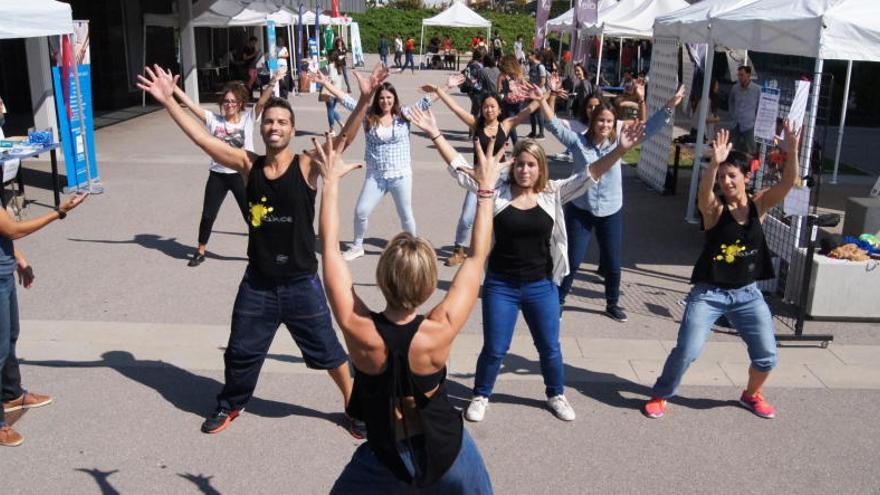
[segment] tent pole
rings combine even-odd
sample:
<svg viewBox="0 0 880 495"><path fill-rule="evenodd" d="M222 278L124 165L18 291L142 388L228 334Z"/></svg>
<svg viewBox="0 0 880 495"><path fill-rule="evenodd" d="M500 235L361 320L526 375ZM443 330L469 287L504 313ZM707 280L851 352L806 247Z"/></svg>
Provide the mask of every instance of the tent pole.
<svg viewBox="0 0 880 495"><path fill-rule="evenodd" d="M600 85L601 67L604 42L604 33L601 33L599 39L600 44L597 59L596 85L597 89Z"/></svg>
<svg viewBox="0 0 880 495"><path fill-rule="evenodd" d="M637 45L637 73L641 73L642 69L641 52L641 39Z"/></svg>
<svg viewBox="0 0 880 495"><path fill-rule="evenodd" d="M704 148L704 141L709 102L709 93L711 89L712 72L714 62L715 46L714 42L709 44L704 63L704 75L702 91L698 116L698 128L695 146L694 161L691 176L686 215L685 220L689 223L695 224L699 221L695 214L696 198L697 191L702 168L702 156Z"/></svg>
<svg viewBox="0 0 880 495"><path fill-rule="evenodd" d="M621 36L619 39L618 53L619 57L618 62L618 84L622 81L622 60L623 46L624 40Z"/></svg>
<svg viewBox="0 0 880 495"><path fill-rule="evenodd" d="M142 51L143 55L142 60L143 64L141 65L146 68L146 34L147 26L144 22L143 31L143 40ZM145 103L146 99L145 94L145 90L142 90L142 107L145 107Z"/></svg>
<svg viewBox="0 0 880 495"><path fill-rule="evenodd" d="M423 60L424 35L424 24L422 24L421 32L420 37L420 52L419 59L420 71L422 66ZM401 73L403 72L401 69Z"/></svg>
<svg viewBox="0 0 880 495"><path fill-rule="evenodd" d="M813 146L812 146L818 109L818 102L821 84L821 76L824 66L824 59L817 58L815 63L813 83L811 90L810 116L804 135L804 140L805 148L802 156L803 170L809 172L811 163L812 153Z"/></svg>
<svg viewBox="0 0 880 495"><path fill-rule="evenodd" d="M848 99L850 86L853 61L849 60L847 64L843 102L839 124L837 144L835 154L835 159L833 173L830 183L833 184L837 184L840 157L842 142L844 134L844 127L848 105Z"/></svg>

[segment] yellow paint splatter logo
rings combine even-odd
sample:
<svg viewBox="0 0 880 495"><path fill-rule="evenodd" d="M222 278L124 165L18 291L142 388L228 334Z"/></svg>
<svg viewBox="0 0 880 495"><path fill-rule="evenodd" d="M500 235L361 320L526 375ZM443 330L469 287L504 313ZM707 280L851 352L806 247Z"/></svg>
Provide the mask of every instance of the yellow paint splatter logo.
<svg viewBox="0 0 880 495"><path fill-rule="evenodd" d="M254 228L258 228L262 225L262 221L265 216L274 211L274 207L266 205L267 198L265 196L260 198L260 203L248 203L250 212L251 220L250 219L251 224Z"/></svg>
<svg viewBox="0 0 880 495"><path fill-rule="evenodd" d="M740 240L736 240L735 244L730 245L724 244L721 245L721 253L715 256L715 261L723 261L729 264L733 263L738 256L748 248L741 244Z"/></svg>

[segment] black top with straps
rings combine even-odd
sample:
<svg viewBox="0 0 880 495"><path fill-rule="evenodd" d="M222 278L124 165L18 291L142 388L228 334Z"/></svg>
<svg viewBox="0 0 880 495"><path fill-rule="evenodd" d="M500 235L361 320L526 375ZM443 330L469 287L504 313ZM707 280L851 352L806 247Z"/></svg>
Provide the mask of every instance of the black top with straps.
<svg viewBox="0 0 880 495"><path fill-rule="evenodd" d="M446 387L446 368L427 376L416 375L411 371L408 360L411 341L424 320L424 316L418 316L411 322L401 325L393 323L380 313L371 313L372 319L386 346L388 354L385 370L378 375L370 375L356 370L353 392L346 412L351 416L363 420L367 427L367 443L384 465L390 469L398 479L419 487L427 487L441 478L454 462L461 447L463 432L462 415L449 402ZM421 439L407 438L400 442L396 437L397 419L395 409L404 411L406 396L414 399L421 423ZM415 475L411 475L399 454L399 443L409 450L415 450L414 443L424 450L424 455L412 456L419 461L415 468ZM430 397L424 395L436 387L436 392Z"/></svg>
<svg viewBox="0 0 880 495"><path fill-rule="evenodd" d="M495 141L493 153L498 153L504 146L508 136L507 136L499 121L495 137ZM476 135L479 139L480 147L485 150L490 138L485 132L485 125L477 130ZM473 152L474 165L476 165L478 160L476 149Z"/></svg>
<svg viewBox="0 0 880 495"><path fill-rule="evenodd" d="M494 217L495 243L490 253L488 263L489 271L506 279L521 282L533 282L549 277L552 272L552 259L550 244L554 220L538 205L523 211L509 204L503 211Z"/></svg>
<svg viewBox="0 0 880 495"><path fill-rule="evenodd" d="M750 198L748 202L749 210L746 225L740 225L735 219L727 206L725 205L717 224L706 231L706 242L691 275L691 283L706 283L729 289L743 287L756 281L773 278L774 274L769 251L755 203Z"/></svg>
<svg viewBox="0 0 880 495"><path fill-rule="evenodd" d="M288 278L316 274L318 265L315 251L316 239L313 225L315 210L316 191L308 186L299 166L299 155L295 155L287 169L280 177L270 180L264 174L265 157L261 156L255 161L249 174L246 189L249 214L249 232L248 255L249 263L263 275L270 278Z"/></svg>

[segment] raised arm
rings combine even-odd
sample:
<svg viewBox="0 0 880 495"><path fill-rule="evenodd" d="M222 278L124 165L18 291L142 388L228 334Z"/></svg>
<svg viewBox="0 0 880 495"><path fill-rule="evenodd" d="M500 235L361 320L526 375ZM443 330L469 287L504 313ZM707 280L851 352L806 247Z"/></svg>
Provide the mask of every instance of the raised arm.
<svg viewBox="0 0 880 495"><path fill-rule="evenodd" d="M191 99L188 96L179 86L175 85L174 88L174 96L181 102L203 123L206 121L206 110Z"/></svg>
<svg viewBox="0 0 880 495"><path fill-rule="evenodd" d="M364 358L366 354L383 348L383 341L372 324L368 308L354 292L352 278L348 265L339 251L339 184L343 176L361 165L346 165L341 158L343 144L340 140L334 147L328 133L322 148L314 137L315 153L320 158L314 159L323 181L320 206L319 233L321 239L322 271L327 298L336 320L341 329L353 359Z"/></svg>
<svg viewBox="0 0 880 495"><path fill-rule="evenodd" d="M644 123L636 122L629 125L624 126L619 136L617 146L610 152L593 162L588 164L586 168L592 178L596 181L609 170L616 165L626 152L644 139Z"/></svg>
<svg viewBox="0 0 880 495"><path fill-rule="evenodd" d="M637 103L639 107L639 120L643 122L647 121L647 107L645 97L645 82L637 80L633 82L635 94L637 98Z"/></svg>
<svg viewBox="0 0 880 495"><path fill-rule="evenodd" d="M541 99L545 96L537 86L533 85L527 85L516 83L512 83L511 91L518 93L525 98L532 98L529 104L525 107L515 116L505 119L502 123L507 133L512 129L514 129L520 124L528 120L531 114L541 108Z"/></svg>
<svg viewBox="0 0 880 495"><path fill-rule="evenodd" d="M267 86L262 92L260 97L255 105L254 112L254 118L259 119L262 113L264 107L269 98L273 96L275 87L279 81L281 81L285 76L287 72L286 67L282 67L277 70Z"/></svg>
<svg viewBox="0 0 880 495"><path fill-rule="evenodd" d="M794 130L791 122L786 119L784 123L784 144L786 155L786 159L782 179L770 188L764 189L755 194L754 199L759 211L759 216L763 217L772 208L782 202L792 187L798 182L799 170L799 160L798 153L800 137L800 132L802 128L797 131Z"/></svg>
<svg viewBox="0 0 880 495"><path fill-rule="evenodd" d="M435 117L431 111L423 111L416 109L412 109L410 113L410 122L415 125L426 133L436 146L439 153L447 165L451 164L459 154L445 138L437 126Z"/></svg>
<svg viewBox="0 0 880 495"><path fill-rule="evenodd" d="M446 88L435 86L437 85L426 84L420 88L427 93L431 93L436 94L439 99L463 122L470 127L474 127L476 120L473 115L462 107L446 92ZM459 74L460 75L451 76L450 79L455 78L459 85L463 82L464 76ZM446 87L450 87L448 83Z"/></svg>
<svg viewBox="0 0 880 495"><path fill-rule="evenodd" d="M333 85L329 77L319 70L314 72L309 72L309 78L313 81L325 87L333 96L335 98L341 102L347 95L345 92Z"/></svg>
<svg viewBox="0 0 880 495"><path fill-rule="evenodd" d="M445 323L443 331L431 336L435 339L435 348L442 353L448 353L449 347L471 313L479 292L485 262L491 249L494 209L495 187L502 169L509 166L509 163L502 163L503 149L492 157L491 153L494 148L494 138L490 138L485 152L475 141L479 165L474 169L473 178L479 184L478 199L469 255L457 272L443 301L428 314L429 319ZM445 354L440 361L445 361Z"/></svg>
<svg viewBox="0 0 880 495"><path fill-rule="evenodd" d="M209 133L203 124L188 116L173 97L174 88L180 75L174 75L155 64L153 68L145 67L146 77L138 75L139 82L138 87L147 92L157 101L164 106L175 122L193 142L207 153L214 161L233 169L244 175L248 173L255 155L242 149L232 147Z"/></svg>
<svg viewBox="0 0 880 495"><path fill-rule="evenodd" d="M5 208L0 208L0 235L12 240L20 239L41 229L53 221L61 218L68 212L80 204L89 194L74 194L67 198L61 203L56 211L52 211L33 219L18 222L10 217Z"/></svg>
<svg viewBox="0 0 880 495"><path fill-rule="evenodd" d="M722 210L723 205L714 192L717 172L719 165L724 162L732 149L732 145L729 141L729 130L722 129L717 132L713 142L713 153L708 167L703 171L698 190L698 208L703 217L703 224L707 229L716 223ZM695 158L694 173L699 173L699 160Z"/></svg>

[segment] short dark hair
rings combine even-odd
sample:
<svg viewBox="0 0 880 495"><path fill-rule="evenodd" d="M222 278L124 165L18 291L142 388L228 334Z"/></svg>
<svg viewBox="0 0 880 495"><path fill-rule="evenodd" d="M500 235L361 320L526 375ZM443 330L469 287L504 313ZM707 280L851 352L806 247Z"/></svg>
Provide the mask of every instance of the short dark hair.
<svg viewBox="0 0 880 495"><path fill-rule="evenodd" d="M267 111L272 108L282 108L287 110L290 114L291 125L295 127L295 117L294 112L290 104L286 99L274 96L269 98L269 99L264 106L262 115L265 116Z"/></svg>
<svg viewBox="0 0 880 495"><path fill-rule="evenodd" d="M752 73L752 69L750 66L746 65L742 65L738 67L737 70L743 70L746 74L751 75Z"/></svg>
<svg viewBox="0 0 880 495"><path fill-rule="evenodd" d="M249 39L249 41L258 41L258 38L254 36L251 36Z"/></svg>

